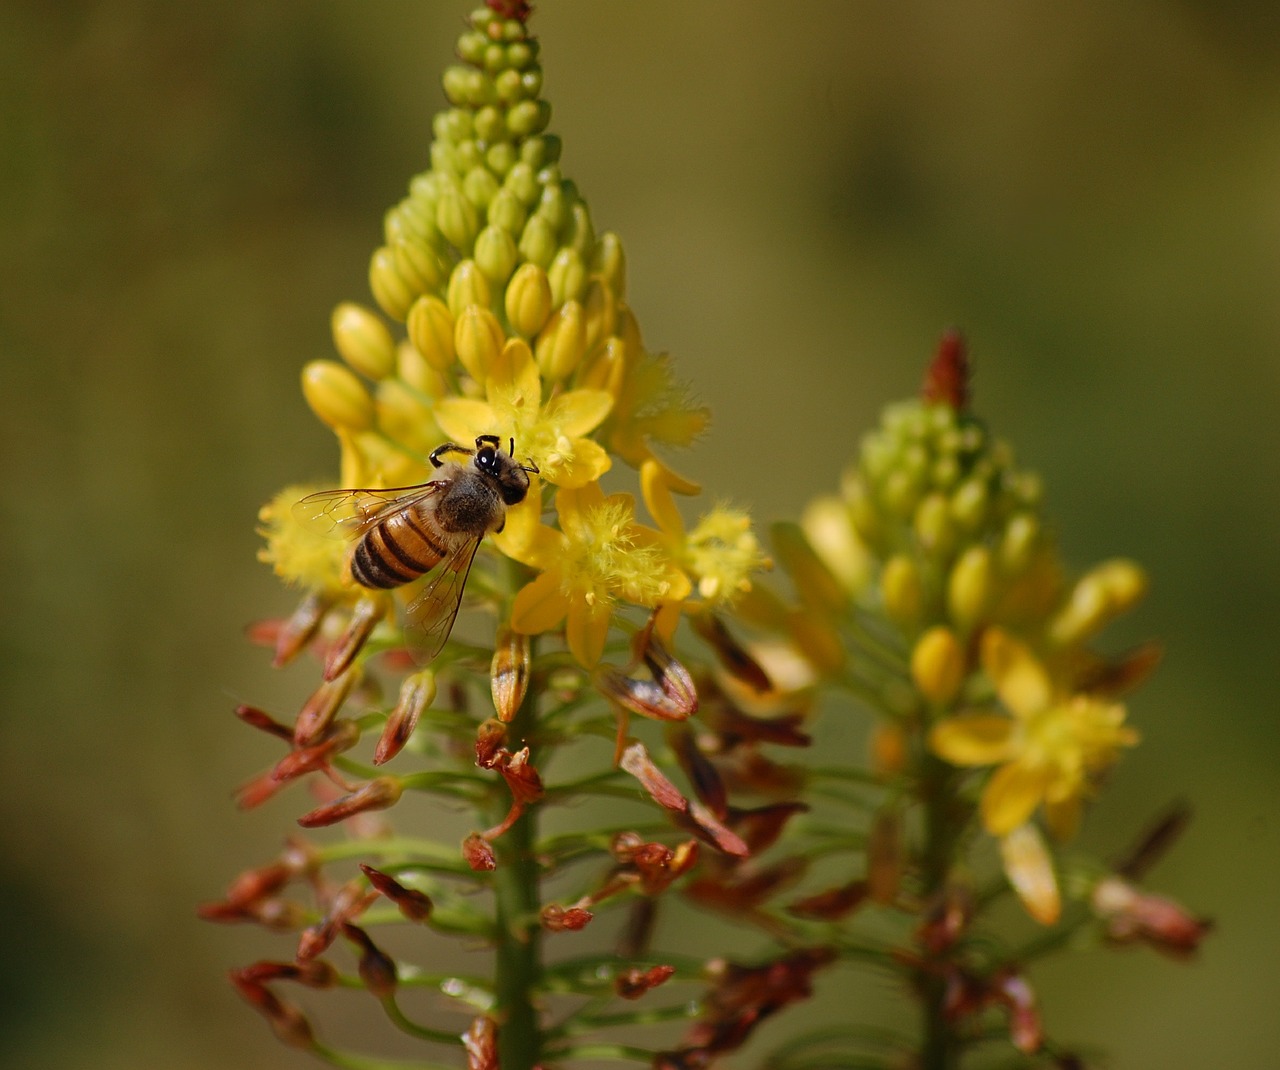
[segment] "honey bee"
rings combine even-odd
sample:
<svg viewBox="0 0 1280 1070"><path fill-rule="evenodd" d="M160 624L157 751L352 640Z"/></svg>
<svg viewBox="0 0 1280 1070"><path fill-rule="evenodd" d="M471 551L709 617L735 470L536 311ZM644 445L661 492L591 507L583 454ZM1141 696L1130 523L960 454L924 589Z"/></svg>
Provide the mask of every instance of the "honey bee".
<svg viewBox="0 0 1280 1070"><path fill-rule="evenodd" d="M509 453L503 451L497 435L478 436L473 450L448 441L431 452L429 460L441 473L428 482L414 486L379 489L339 489L308 495L294 506L295 516L314 530L339 533L354 541L346 563L352 581L369 589L395 589L432 572L425 588L408 606L409 634L416 656L424 663L436 657L452 630L476 549L485 535L503 530L507 508L525 500L532 475L540 471L534 463L521 464L514 459L514 439ZM443 459L451 453L471 458L467 463Z"/></svg>

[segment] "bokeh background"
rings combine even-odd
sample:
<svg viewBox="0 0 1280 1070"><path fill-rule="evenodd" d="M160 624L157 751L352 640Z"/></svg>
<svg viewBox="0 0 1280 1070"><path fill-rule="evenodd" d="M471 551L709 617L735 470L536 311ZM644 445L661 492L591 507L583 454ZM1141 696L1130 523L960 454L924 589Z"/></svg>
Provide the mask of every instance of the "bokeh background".
<svg viewBox="0 0 1280 1070"><path fill-rule="evenodd" d="M1172 964L1148 952L1088 955L1036 975L1055 1034L1099 1042L1116 1070L1273 1066L1280 1043L1280 820L1277 643L1280 638L1280 8L1258 2L755 4L546 0L535 19L566 170L588 195L598 228L619 230L628 247L631 297L652 347L669 349L717 416L713 433L678 465L765 520L795 515L809 497L829 489L882 404L913 392L940 331L962 326L977 364L976 406L1045 479L1062 546L1077 565L1122 553L1148 564L1155 586L1130 632L1164 637L1168 660L1132 710L1145 737L1090 820L1089 843L1114 850L1164 802L1190 798L1197 820L1153 882L1218 919L1218 931L1195 964ZM338 299L366 299L365 269L384 211L425 164L429 122L465 4L400 0L183 5L147 0L10 0L0 8L0 454L4 472L0 781L0 1064L17 1068L282 1068L312 1064L278 1045L223 981L224 969L268 953L259 934L198 924L193 905L277 849L288 815L236 813L229 791L267 760L261 741L231 718L234 702L291 694L242 638L242 626L291 602L254 558L256 506L285 482L334 472L332 440L306 412L296 384L301 362L329 352L328 312Z"/></svg>

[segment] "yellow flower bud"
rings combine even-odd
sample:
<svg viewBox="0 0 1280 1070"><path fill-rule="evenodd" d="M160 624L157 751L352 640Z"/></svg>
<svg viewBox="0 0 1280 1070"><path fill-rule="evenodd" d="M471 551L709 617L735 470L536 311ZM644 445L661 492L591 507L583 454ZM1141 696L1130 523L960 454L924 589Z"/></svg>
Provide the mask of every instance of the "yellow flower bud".
<svg viewBox="0 0 1280 1070"><path fill-rule="evenodd" d="M1040 835L1033 825L1027 824L1015 829L1000 839L1000 852L1006 877L1030 915L1038 922L1046 926L1055 924L1061 913L1061 898L1051 856Z"/></svg>
<svg viewBox="0 0 1280 1070"><path fill-rule="evenodd" d="M1040 538L1041 528L1039 521L1032 513L1020 512L1010 517L1004 527L998 550L1000 565L1005 575L1016 576L1023 572L1029 565Z"/></svg>
<svg viewBox="0 0 1280 1070"><path fill-rule="evenodd" d="M384 379L394 371L396 358L394 342L384 323L370 310L354 302L344 302L335 307L331 320L331 328L336 348L341 356L352 368L375 380Z"/></svg>
<svg viewBox="0 0 1280 1070"><path fill-rule="evenodd" d="M568 301L554 312L537 338L534 350L539 369L544 377L551 380L560 380L568 376L577 368L586 352L586 325L582 306L576 301Z"/></svg>
<svg viewBox="0 0 1280 1070"><path fill-rule="evenodd" d="M996 591L996 582L994 566L991 554L985 546L971 546L960 555L948 576L946 593L948 614L953 622L963 631L969 631L980 622L993 602Z"/></svg>
<svg viewBox="0 0 1280 1070"><path fill-rule="evenodd" d="M528 219L519 242L519 252L525 260L546 268L551 264L558 248L555 230L544 217L535 213Z"/></svg>
<svg viewBox="0 0 1280 1070"><path fill-rule="evenodd" d="M560 306L570 300L576 300L581 298L586 279L586 268L579 254L571 248L563 248L558 251L548 269L548 277L551 285L553 305Z"/></svg>
<svg viewBox="0 0 1280 1070"><path fill-rule="evenodd" d="M372 427L374 415L373 400L363 384L352 371L343 365L331 360L315 360L304 366L302 373L302 389L309 406L326 425L335 430L362 431Z"/></svg>
<svg viewBox="0 0 1280 1070"><path fill-rule="evenodd" d="M990 498L986 480L974 478L965 481L958 486L951 496L950 505L951 516L963 532L970 533L976 532L986 519Z"/></svg>
<svg viewBox="0 0 1280 1070"><path fill-rule="evenodd" d="M966 668L964 651L955 633L949 627L938 625L927 630L916 643L911 655L911 676L920 694L934 707L947 707L954 701L964 681Z"/></svg>
<svg viewBox="0 0 1280 1070"><path fill-rule="evenodd" d="M438 371L445 371L451 367L456 353L454 344L455 326L454 317L442 301L433 295L427 295L417 299L408 311L407 326L410 341L430 366Z"/></svg>
<svg viewBox="0 0 1280 1070"><path fill-rule="evenodd" d="M417 294L432 292L438 289L445 277L445 267L439 256L432 247L415 241L399 240L391 244L397 272L407 285Z"/></svg>
<svg viewBox="0 0 1280 1070"><path fill-rule="evenodd" d="M457 187L442 189L436 207L436 224L442 236L456 249L464 254L470 252L479 228L479 218L476 208Z"/></svg>
<svg viewBox="0 0 1280 1070"><path fill-rule="evenodd" d="M497 287L504 285L514 269L518 259L518 251L514 240L510 233L498 226L491 224L483 229L477 238L475 248L475 261L482 274Z"/></svg>
<svg viewBox="0 0 1280 1070"><path fill-rule="evenodd" d="M840 614L846 603L845 592L832 573L814 551L799 526L788 522L774 524L771 531L771 541L778 561L790 577L802 603L806 608L828 614Z"/></svg>
<svg viewBox="0 0 1280 1070"><path fill-rule="evenodd" d="M619 301L624 298L626 287L626 264L623 246L620 238L613 232L607 232L601 235L593 255L591 264L592 272L601 276Z"/></svg>
<svg viewBox="0 0 1280 1070"><path fill-rule="evenodd" d="M447 305L454 317L458 318L466 307L474 305L486 308L491 307L491 294L488 281L473 260L463 260L456 265L449 279L447 291Z"/></svg>
<svg viewBox="0 0 1280 1070"><path fill-rule="evenodd" d="M586 319L586 352L593 352L602 341L613 334L615 328L617 309L613 293L604 281L598 277L592 279L587 288L583 303Z"/></svg>
<svg viewBox="0 0 1280 1070"><path fill-rule="evenodd" d="M1147 588L1146 574L1136 563L1125 559L1115 559L1100 564L1081 577L1072 590L1065 605L1050 623L1049 636L1052 642L1062 646L1078 644L1093 636L1112 620L1132 607L1144 596Z"/></svg>
<svg viewBox="0 0 1280 1070"><path fill-rule="evenodd" d="M621 390L627 365L625 343L616 336L609 337L592 358L579 381L580 387L605 390L617 399Z"/></svg>
<svg viewBox="0 0 1280 1070"><path fill-rule="evenodd" d="M438 445L441 435L435 424L431 408L402 380L390 378L378 383L375 395L375 402L378 424L383 431L407 446L423 451L428 451Z"/></svg>
<svg viewBox="0 0 1280 1070"><path fill-rule="evenodd" d="M811 501L802 514L801 525L809 544L850 596L861 594L869 579L870 555L855 533L846 504L835 496L824 496Z"/></svg>
<svg viewBox="0 0 1280 1070"><path fill-rule="evenodd" d="M379 306L393 319L403 321L418 292L399 274L393 249L383 246L376 250L371 259L369 271L369 282L372 293Z"/></svg>
<svg viewBox="0 0 1280 1070"><path fill-rule="evenodd" d="M527 219L527 211L521 201L511 190L504 188L497 192L489 205L488 216L490 224L500 227L514 237L522 233Z"/></svg>
<svg viewBox="0 0 1280 1070"><path fill-rule="evenodd" d="M397 365L399 377L407 384L416 390L433 398L441 397L447 389L447 385L440 371L430 365L425 358L409 340L403 340L397 349Z"/></svg>
<svg viewBox="0 0 1280 1070"><path fill-rule="evenodd" d="M925 496L916 507L913 519L913 526L921 547L934 558L943 558L949 555L955 544L956 531L946 495L935 492Z"/></svg>
<svg viewBox="0 0 1280 1070"><path fill-rule="evenodd" d="M525 338L532 338L544 327L551 312L552 300L550 284L545 271L536 264L524 263L516 270L506 288L504 303L508 321L515 332Z"/></svg>
<svg viewBox="0 0 1280 1070"><path fill-rule="evenodd" d="M501 326L492 312L477 305L469 305L461 311L455 330L455 346L458 359L476 382L483 382L502 349L505 339Z"/></svg>
<svg viewBox="0 0 1280 1070"><path fill-rule="evenodd" d="M574 250L586 261L591 255L596 245L594 227L591 221L589 211L585 203L579 201L573 204L568 223L562 234L563 245Z"/></svg>
<svg viewBox="0 0 1280 1070"><path fill-rule="evenodd" d="M886 615L893 621L901 626L910 627L918 622L923 612L924 596L923 582L915 562L906 554L896 554L886 562L881 575L881 594Z"/></svg>

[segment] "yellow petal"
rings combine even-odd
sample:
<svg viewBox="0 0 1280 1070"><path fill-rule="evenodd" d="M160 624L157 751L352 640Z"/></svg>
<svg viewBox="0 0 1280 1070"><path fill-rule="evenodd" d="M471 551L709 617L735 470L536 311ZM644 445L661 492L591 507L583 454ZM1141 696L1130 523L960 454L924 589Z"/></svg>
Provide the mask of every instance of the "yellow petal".
<svg viewBox="0 0 1280 1070"><path fill-rule="evenodd" d="M960 714L935 724L929 734L929 747L935 754L954 765L969 766L998 764L1011 758L1011 745L1014 723L1007 717L988 714Z"/></svg>
<svg viewBox="0 0 1280 1070"><path fill-rule="evenodd" d="M569 608L569 599L561 592L558 576L545 571L519 591L513 601L511 623L514 630L523 634L537 634L554 629L563 621Z"/></svg>
<svg viewBox="0 0 1280 1070"><path fill-rule="evenodd" d="M1059 918L1061 911L1061 899L1050 855L1041 836L1032 825L1020 825L999 841L1005 875L1030 915L1043 925L1053 925Z"/></svg>
<svg viewBox="0 0 1280 1070"><path fill-rule="evenodd" d="M524 500L520 503L507 509L505 523L502 531L492 536L493 542L503 554L518 561L542 568L541 562L534 561L534 552L539 540L541 504L540 486L536 476L531 479L531 486ZM559 533L551 532L559 540Z"/></svg>
<svg viewBox="0 0 1280 1070"><path fill-rule="evenodd" d="M553 422L562 434L575 437L588 434L602 423L609 413L613 405L613 398L607 391L591 389L577 389L566 392L551 400L546 407L544 415L548 422Z"/></svg>
<svg viewBox="0 0 1280 1070"><path fill-rule="evenodd" d="M477 399L463 398L445 398L438 402L434 410L437 424L451 439L461 445L470 446L479 435L498 434L506 428L499 428L496 414L490 405Z"/></svg>
<svg viewBox="0 0 1280 1070"><path fill-rule="evenodd" d="M1052 685L1047 673L1026 645L1000 629L992 628L983 635L981 653L983 667L994 684L1002 702L1012 713L1024 718L1047 708L1052 700Z"/></svg>
<svg viewBox="0 0 1280 1070"><path fill-rule="evenodd" d="M521 396L540 397L540 388L531 350L523 339L513 338L507 340L490 368L486 384L487 395L491 398L496 394L506 395L513 385Z"/></svg>
<svg viewBox="0 0 1280 1070"><path fill-rule="evenodd" d="M570 650L581 665L586 668L592 668L599 662L605 647L612 608L599 599L589 605L584 599L578 598L570 601L566 626L566 640Z"/></svg>
<svg viewBox="0 0 1280 1070"><path fill-rule="evenodd" d="M566 488L579 488L598 480L611 466L612 462L606 450L592 439L578 438L556 444L556 449L543 462L543 474L547 481Z"/></svg>
<svg viewBox="0 0 1280 1070"><path fill-rule="evenodd" d="M1051 774L1047 770L1027 766L1018 762L1012 762L997 769L985 787L981 800L981 810L984 825L989 833L995 836L1004 836L1027 821L1043 797L1046 786Z"/></svg>
<svg viewBox="0 0 1280 1070"><path fill-rule="evenodd" d="M584 541L590 538L590 533L586 525L586 512L604 507L605 497L598 483L592 482L572 487L560 487L555 496L556 510L562 530L570 540Z"/></svg>
<svg viewBox="0 0 1280 1070"><path fill-rule="evenodd" d="M656 458L650 458L641 465L640 474L643 499L650 514L664 534L675 540L684 538L685 528L682 517L675 503L665 467Z"/></svg>

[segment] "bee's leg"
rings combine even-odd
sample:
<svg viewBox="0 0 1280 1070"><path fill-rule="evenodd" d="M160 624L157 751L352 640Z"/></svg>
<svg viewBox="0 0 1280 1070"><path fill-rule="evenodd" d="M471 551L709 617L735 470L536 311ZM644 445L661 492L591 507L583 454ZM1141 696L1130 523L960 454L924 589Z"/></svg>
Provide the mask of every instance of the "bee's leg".
<svg viewBox="0 0 1280 1070"><path fill-rule="evenodd" d="M456 452L468 455L472 455L474 451L450 442L446 442L433 450L429 456L430 463L436 468L442 467L444 463L440 458L444 454L450 452Z"/></svg>

